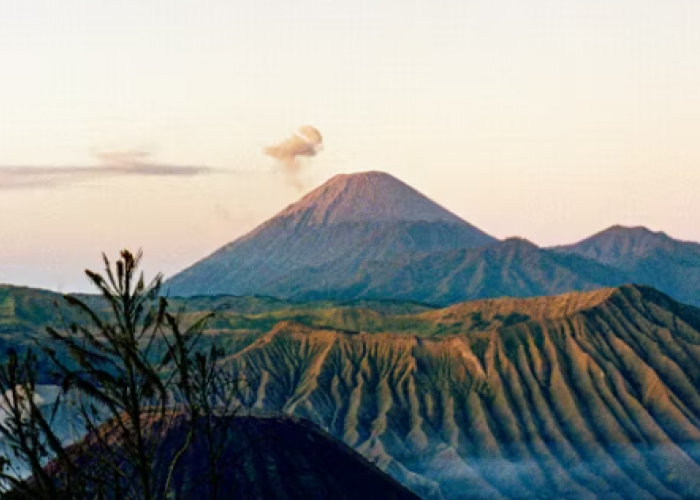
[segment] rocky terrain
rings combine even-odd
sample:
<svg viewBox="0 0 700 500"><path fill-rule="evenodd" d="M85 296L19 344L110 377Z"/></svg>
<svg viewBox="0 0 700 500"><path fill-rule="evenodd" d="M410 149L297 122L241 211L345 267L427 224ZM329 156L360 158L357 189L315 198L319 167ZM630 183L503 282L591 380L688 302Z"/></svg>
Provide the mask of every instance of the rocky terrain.
<svg viewBox="0 0 700 500"><path fill-rule="evenodd" d="M262 297L194 297L189 304L192 317L214 308L220 311L205 333L204 341L222 346L226 350L225 368L249 383L239 400L254 413L285 413L313 421L424 498L690 498L700 496L700 320L700 311L647 286L623 286L547 297L483 299L439 309L415 302L369 301L297 303ZM57 324L51 305L59 296L29 289L4 287L0 307L5 346L31 345L45 324Z"/></svg>
<svg viewBox="0 0 700 500"><path fill-rule="evenodd" d="M482 301L419 314L415 319L451 327L451 333L414 335L407 331L374 333L307 326L291 321L282 322L226 361L231 370L247 375L251 390L241 398L251 409L286 412L316 422L426 498L694 498L700 496L700 397L696 389L700 380L700 310L680 304L651 288L629 286L550 298Z"/></svg>
<svg viewBox="0 0 700 500"><path fill-rule="evenodd" d="M496 297L531 297L623 285L633 280L629 274L589 259L573 254L556 253L539 247L524 239L513 238L474 249L463 249L432 253L425 256L390 260L366 262L352 269L337 261L313 269L301 268L265 288L269 294L301 300L325 299L342 300L389 297L398 300L414 300L443 306L469 300Z"/></svg>

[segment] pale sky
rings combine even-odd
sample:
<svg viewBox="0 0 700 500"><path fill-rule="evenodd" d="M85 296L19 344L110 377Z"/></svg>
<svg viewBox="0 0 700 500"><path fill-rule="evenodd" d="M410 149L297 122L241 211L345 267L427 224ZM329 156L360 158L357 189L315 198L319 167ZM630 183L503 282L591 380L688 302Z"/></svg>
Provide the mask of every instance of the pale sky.
<svg viewBox="0 0 700 500"><path fill-rule="evenodd" d="M336 173L383 169L408 183L495 237L519 235L543 245L573 242L616 223L647 226L679 238L700 241L700 4L697 0L351 0L240 1L236 0L1 0L0 13L0 281L67 291L85 289L82 268L100 269L100 251L114 255L122 247L144 247L146 272L172 274L237 238ZM11 167L97 166L96 152L142 151L150 154L149 162L165 165L163 175L91 175L56 182L21 185L1 173ZM292 185L260 151L304 123L317 127L324 136L324 151L307 162L302 191ZM198 175L183 175L181 167L214 168Z"/></svg>

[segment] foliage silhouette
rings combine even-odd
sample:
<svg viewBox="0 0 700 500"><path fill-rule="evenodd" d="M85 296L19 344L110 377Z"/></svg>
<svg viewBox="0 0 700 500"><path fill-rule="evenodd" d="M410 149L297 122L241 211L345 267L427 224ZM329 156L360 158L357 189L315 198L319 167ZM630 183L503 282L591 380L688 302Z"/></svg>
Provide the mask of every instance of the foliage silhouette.
<svg viewBox="0 0 700 500"><path fill-rule="evenodd" d="M216 465L226 445L215 427L232 421L215 417L235 415L240 407L237 402L239 382L218 367L223 351L214 345L202 346L202 331L215 312L206 313L193 321L186 321L182 311L171 312L166 298L161 295L162 274L158 274L148 285L138 270L142 255L124 250L113 267L104 254L105 276L86 270L87 276L109 305L110 314L100 313L75 296L64 295L65 302L87 319L86 323L64 322L64 328L46 327L50 342L37 341L37 346L50 360L60 392L51 406L43 404L37 380L39 369L36 353L29 349L22 357L14 351L8 352L8 360L0 369L0 407L5 415L0 424L0 436L4 443L4 456L0 457L0 492L17 499L116 498L151 500L175 498L172 488L173 477L181 459L196 437L207 445L208 479L213 484L212 499L216 496L220 471ZM65 407L71 407L70 425L77 425L86 438L72 445L55 428L57 414ZM180 440L172 454L159 449L168 431L177 420Z"/></svg>

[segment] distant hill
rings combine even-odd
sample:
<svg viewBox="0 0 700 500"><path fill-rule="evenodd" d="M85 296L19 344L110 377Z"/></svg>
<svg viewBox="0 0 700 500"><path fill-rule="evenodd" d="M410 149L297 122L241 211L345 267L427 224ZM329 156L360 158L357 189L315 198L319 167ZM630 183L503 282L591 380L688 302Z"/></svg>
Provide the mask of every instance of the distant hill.
<svg viewBox="0 0 700 500"><path fill-rule="evenodd" d="M577 243L570 245L554 247L558 251L577 254L609 265L625 268L632 261L646 258L655 253L659 252L700 254L700 244L691 242L680 241L672 238L663 232L655 232L641 226L631 227L616 225L598 233Z"/></svg>
<svg viewBox="0 0 700 500"><path fill-rule="evenodd" d="M369 261L351 270L344 261L334 261L322 266L301 268L268 286L265 291L273 295L301 300L316 300L323 299L342 300L362 298L390 298L398 300L412 300L442 305L489 297L529 297L595 289L608 286L617 286L631 282L632 278L629 274L583 257L544 250L523 239L514 238L475 249L464 249L432 253L424 256L384 261Z"/></svg>
<svg viewBox="0 0 700 500"><path fill-rule="evenodd" d="M392 500L418 500L418 497L350 448L308 422L287 416L241 416L237 417L219 417L214 427L216 441L228 443L218 461L219 482L215 498L239 499L294 500L324 500L328 499L353 500L383 499ZM173 487L177 498L213 498L205 443L200 432L197 438L183 455L175 470ZM176 421L155 447L159 458L169 460L180 448L185 439L186 427L183 419ZM101 449L81 443L70 448L69 453L76 457L80 465L99 470ZM112 451L118 448L121 442L115 429L105 425L102 429L112 444ZM162 467L153 473L156 484L164 484L168 471ZM47 468L56 476L61 472L53 465ZM129 476L128 465L124 464L122 472Z"/></svg>
<svg viewBox="0 0 700 500"><path fill-rule="evenodd" d="M614 226L576 244L554 248L556 252L582 256L610 266L628 275L631 282L648 284L684 302L700 305L700 244L676 240L661 232L655 232L643 227L632 227Z"/></svg>
<svg viewBox="0 0 700 500"><path fill-rule="evenodd" d="M364 173L336 176L247 235L229 244L167 281L166 288L170 294L183 296L223 294L246 295L265 293L266 285L282 278L294 270L310 266L320 266L340 259L348 270L372 260L390 260L399 256L428 254L433 252L480 246L496 240L438 205L391 175L379 172Z"/></svg>
<svg viewBox="0 0 700 500"><path fill-rule="evenodd" d="M249 406L265 410L282 411L312 420L426 498L470 499L475 498L596 498L607 499L698 498L700 494L700 324L700 309L682 305L649 287L628 286L546 298L484 300L413 316L413 323L427 322L453 333L416 335L407 330L366 333L314 328L287 320L226 361L231 370L244 370L251 383Z"/></svg>
<svg viewBox="0 0 700 500"><path fill-rule="evenodd" d="M321 265L300 268L265 286L265 293L299 301L327 299L334 300L381 298L418 301L440 305L447 305L468 300L495 297L532 297L635 283L649 285L686 303L700 305L700 244L675 240L663 233L655 233L643 228L625 228L617 226L574 245L542 249L522 238L512 238L480 247L437 252L424 255L403 256L385 260L371 260L358 265L340 259Z"/></svg>
<svg viewBox="0 0 700 500"><path fill-rule="evenodd" d="M408 301L386 300L364 300L303 302L284 300L263 296L199 296L184 298L169 298L171 310L176 311L184 308L186 319L200 317L202 313L216 310L219 314L209 324L205 341L221 341L231 353L248 345L277 322L289 319L321 325L334 324L337 318L394 315L409 315L437 309L431 305ZM61 294L45 290L7 285L0 285L0 363L6 361L8 349L12 348L20 352L27 348L33 348L42 362L45 356L37 346L37 341L45 343L47 339L46 327L67 328L71 322L83 323L87 321L86 317L78 313L66 303ZM99 313L107 316L112 312L103 300L94 295L79 294L78 297ZM46 373L40 373L39 383L51 383L48 367ZM217 337L217 334L236 331L238 335ZM49 366L40 361L40 369Z"/></svg>

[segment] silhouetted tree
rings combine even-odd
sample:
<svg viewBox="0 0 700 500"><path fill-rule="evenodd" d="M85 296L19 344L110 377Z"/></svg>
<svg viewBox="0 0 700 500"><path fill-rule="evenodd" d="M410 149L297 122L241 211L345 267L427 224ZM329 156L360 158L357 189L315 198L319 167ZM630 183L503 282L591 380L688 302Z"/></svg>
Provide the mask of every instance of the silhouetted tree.
<svg viewBox="0 0 700 500"><path fill-rule="evenodd" d="M87 270L86 274L103 298L107 313L70 294L63 297L69 306L82 313L87 322L65 324L63 329L47 327L50 342L40 342L39 347L49 357L62 392L50 408L39 404L36 379L38 371L36 355L30 350L23 357L14 352L9 352L9 361L0 368L1 408L6 415L0 425L0 434L5 444L5 457L0 459L0 488L17 499L120 498L151 500L173 497L172 482L178 463L200 432L206 445L211 496L216 497L219 469L216 464L225 446L216 428L218 415L235 413L239 407L237 402L238 382L223 374L218 363L224 353L214 346L200 350L202 333L213 312L190 321L181 312L173 314L166 299L160 295L162 275L158 274L147 286L142 273L136 274L142 255L124 250L113 268L105 255L105 276ZM70 447L53 427L56 413L63 403L74 407L73 424L77 423L86 437ZM160 453L158 447L174 421L181 425L183 419L188 423L175 453ZM31 478L22 480L20 463Z"/></svg>

